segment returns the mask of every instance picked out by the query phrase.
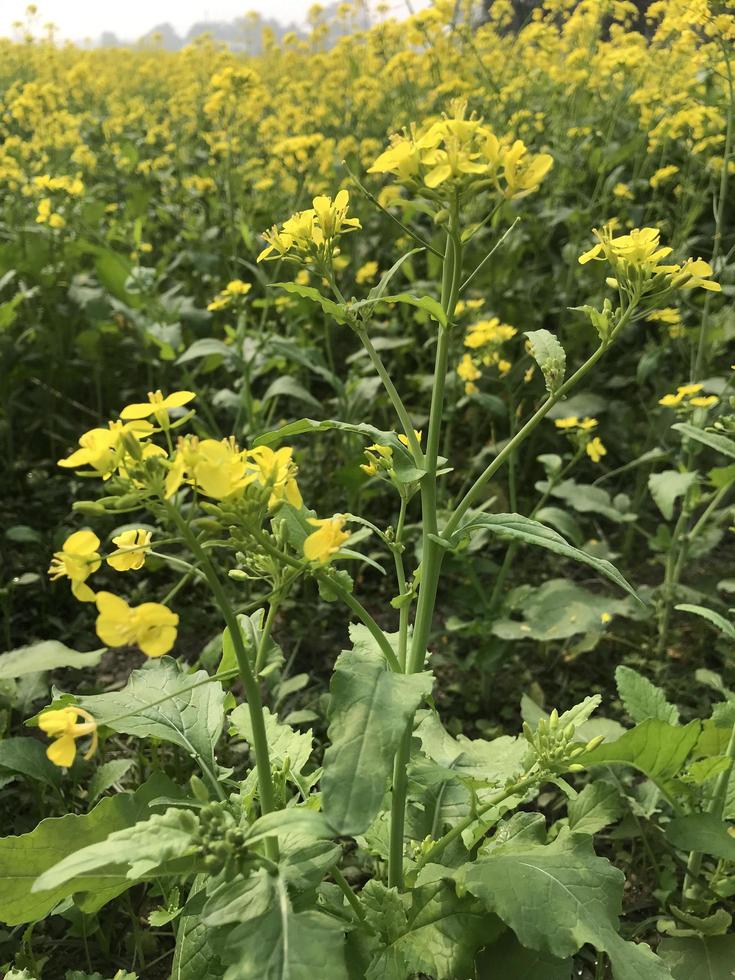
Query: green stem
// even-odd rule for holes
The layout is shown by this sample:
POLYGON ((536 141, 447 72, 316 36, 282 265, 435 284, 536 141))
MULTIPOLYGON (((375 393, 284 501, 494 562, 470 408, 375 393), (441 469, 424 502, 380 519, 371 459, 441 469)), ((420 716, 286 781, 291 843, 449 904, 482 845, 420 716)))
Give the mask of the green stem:
POLYGON ((365 327, 360 327, 356 331, 372 362, 384 386, 399 419, 410 446, 411 451, 417 464, 420 466, 423 456, 414 428, 404 404, 383 362, 367 334, 365 327))
POLYGON ((261 635, 256 654, 254 670, 255 676, 258 677, 263 667, 271 631, 278 607, 279 603, 277 595, 270 604, 261 635))
POLYGON ((342 892, 347 900, 362 926, 367 929, 370 933, 374 933, 373 928, 367 923, 365 912, 359 900, 337 866, 335 865, 331 870, 331 876, 342 892))
MULTIPOLYGON (((206 551, 202 547, 186 522, 172 504, 166 503, 167 510, 185 542, 197 559, 206 577, 212 592, 229 631, 235 651, 242 683, 245 689, 252 730, 261 808, 264 815, 275 810, 275 798, 261 696, 258 683, 253 673, 243 641, 238 621, 217 573, 206 551)), ((278 846, 276 838, 268 838, 265 843, 267 856, 274 861, 278 861, 278 846)))
POLYGON ((427 864, 434 861, 441 855, 448 845, 457 839, 478 820, 484 813, 503 802, 510 797, 524 792, 531 786, 539 782, 541 778, 537 772, 519 780, 495 794, 468 816, 456 824, 430 847, 419 859, 417 866, 418 871, 427 864))
POLYGON ((565 396, 595 365, 611 346, 614 339, 629 321, 635 305, 631 304, 626 310, 607 343, 602 343, 571 377, 549 396, 535 413, 515 434, 476 480, 457 506, 444 531, 444 536, 449 537, 457 528, 463 516, 472 505, 486 485, 518 447, 546 416, 553 406, 565 396))
MULTIPOLYGON (((439 449, 449 348, 451 323, 458 296, 461 273, 461 247, 458 230, 458 202, 454 203, 447 236, 443 269, 441 302, 447 317, 447 326, 439 329, 425 459, 425 474, 421 481, 422 521, 422 550, 420 587, 411 646, 405 667, 406 673, 415 673, 423 668, 426 648, 432 622, 443 555, 443 550, 431 537, 437 533, 437 463, 439 449)), ((403 856, 407 786, 413 723, 411 717, 399 746, 394 762, 389 859, 389 887, 401 888, 403 884, 403 856)))

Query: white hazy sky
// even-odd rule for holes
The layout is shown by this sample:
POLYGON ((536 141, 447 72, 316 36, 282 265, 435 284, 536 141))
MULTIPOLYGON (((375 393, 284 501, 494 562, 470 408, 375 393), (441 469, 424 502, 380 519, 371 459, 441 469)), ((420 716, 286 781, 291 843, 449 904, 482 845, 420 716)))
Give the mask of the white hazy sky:
MULTIPOLYGON (((202 20, 230 20, 254 10, 265 16, 276 18, 284 23, 302 22, 313 0, 121 0, 38 0, 38 26, 50 21, 58 26, 61 37, 76 40, 87 38, 97 38, 102 31, 111 30, 124 40, 134 40, 161 22, 169 22, 182 34, 195 22, 202 20)), ((12 36, 12 22, 24 19, 29 0, 0 0, 0 36, 12 36)))

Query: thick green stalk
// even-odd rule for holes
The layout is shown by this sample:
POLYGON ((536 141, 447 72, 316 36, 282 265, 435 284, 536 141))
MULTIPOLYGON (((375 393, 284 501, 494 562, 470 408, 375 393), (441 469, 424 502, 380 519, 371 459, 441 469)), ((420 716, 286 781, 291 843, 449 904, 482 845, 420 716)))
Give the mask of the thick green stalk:
MULTIPOLYGON (((197 559, 204 573, 230 634, 235 652, 241 679, 245 689, 253 736, 253 747, 255 753, 260 803, 263 814, 272 812, 276 807, 263 709, 259 686, 250 664, 236 615, 207 552, 201 546, 189 526, 172 504, 166 504, 167 510, 185 542, 197 559)), ((266 843, 267 856, 273 861, 278 861, 278 847, 276 838, 267 838, 266 843)))
POLYGON ((258 677, 263 668, 271 632, 279 604, 277 595, 270 604, 259 642, 255 660, 254 671, 255 676, 258 677))
MULTIPOLYGON (((443 550, 431 537, 437 533, 437 462, 439 449, 449 348, 451 322, 458 296, 462 269, 457 210, 455 206, 447 238, 443 269, 441 302, 447 317, 447 325, 439 329, 425 459, 425 474, 421 482, 422 518, 422 554, 420 587, 411 645, 405 669, 408 674, 422 670, 434 609, 443 554, 443 550)), ((389 886, 401 888, 403 883, 403 855, 407 786, 413 723, 411 719, 401 740, 394 762, 389 859, 389 886)))

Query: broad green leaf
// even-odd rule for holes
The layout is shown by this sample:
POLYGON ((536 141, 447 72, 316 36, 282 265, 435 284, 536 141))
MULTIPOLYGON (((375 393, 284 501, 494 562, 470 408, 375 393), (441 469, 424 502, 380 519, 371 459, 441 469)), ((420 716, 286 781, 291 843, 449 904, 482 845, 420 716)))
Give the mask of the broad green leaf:
POLYGON ((328 738, 330 742, 324 756, 324 771, 321 784, 325 814, 334 828, 342 835, 357 835, 368 828, 380 809, 397 748, 419 704, 431 692, 432 676, 427 672, 409 675, 396 674, 388 668, 383 654, 365 627, 361 625, 350 627, 353 650, 343 652, 337 660, 331 682, 328 738))
POLYGON ((595 855, 589 836, 563 833, 551 844, 501 848, 466 866, 461 878, 464 886, 511 927, 522 945, 560 959, 571 956, 587 943, 608 954, 615 980, 672 980, 669 971, 647 946, 624 941, 617 932, 624 884, 624 875, 606 860, 595 855))
POLYGON ((676 726, 679 719, 679 711, 675 706, 668 702, 663 691, 634 669, 621 665, 616 669, 615 677, 618 693, 628 714, 634 722, 639 723, 649 719, 656 719, 676 726))
POLYGON ((598 780, 584 787, 577 797, 569 801, 568 808, 569 827, 573 832, 594 835, 620 818, 624 812, 618 788, 610 783, 598 780))
POLYGON ((321 410, 323 404, 311 394, 311 393, 292 377, 288 375, 282 375, 274 380, 269 386, 261 399, 264 404, 277 397, 289 397, 306 404, 312 409, 321 410))
POLYGON ((231 928, 221 927, 213 933, 213 946, 225 964, 229 964, 224 974, 224 980, 296 980, 314 978, 321 980, 347 980, 348 976, 344 955, 344 931, 335 920, 317 911, 294 912, 284 880, 279 875, 265 874, 258 879, 257 892, 251 892, 246 903, 240 906, 238 924, 231 928))
POLYGON ((528 339, 531 354, 536 361, 543 374, 547 390, 552 394, 560 387, 564 380, 566 367, 566 354, 558 339, 546 329, 540 329, 535 331, 526 331, 525 334, 528 339))
POLYGON ((536 521, 517 514, 488 514, 476 513, 470 515, 456 533, 455 537, 477 529, 483 528, 505 540, 512 540, 535 545, 559 555, 588 565, 637 598, 635 591, 611 563, 586 553, 568 543, 560 534, 536 521))
POLYGON ((467 897, 459 899, 450 883, 440 881, 411 890, 410 897, 400 897, 395 889, 389 889, 374 880, 361 893, 370 924, 380 932, 383 946, 374 956, 365 975, 367 980, 380 980, 395 977, 399 980, 416 974, 429 976, 437 980, 452 980, 473 975, 473 961, 477 950, 492 939, 502 927, 496 917, 489 915, 478 901, 467 897))
POLYGON ((313 839, 330 838, 334 835, 334 831, 323 814, 306 806, 295 806, 289 808, 272 812, 264 815, 255 820, 248 830, 246 836, 247 842, 252 843, 272 835, 297 832, 308 835, 313 839))
POLYGON ((176 364, 182 364, 194 360, 214 355, 220 356, 226 360, 235 361, 239 360, 236 349, 215 338, 202 338, 191 344, 177 359, 176 364))
MULTIPOLYGON (((221 980, 224 971, 219 959, 209 943, 209 930, 203 923, 200 914, 184 915, 180 917, 176 934, 176 940, 170 980, 221 980)), ((203 888, 207 878, 202 875, 195 878, 188 899, 193 899, 203 888)))
POLYGON ((98 723, 118 732, 142 738, 155 737, 178 745, 195 758, 212 773, 215 769, 214 746, 221 734, 224 722, 224 692, 220 683, 209 679, 205 670, 190 674, 173 659, 165 657, 132 672, 125 687, 119 691, 99 695, 75 697, 75 702, 91 713, 98 723))
POLYGON ((728 831, 727 825, 712 813, 697 813, 674 818, 666 828, 666 836, 674 846, 683 851, 699 851, 726 861, 735 862, 735 839, 728 831))
POLYGON ((635 515, 628 510, 630 503, 629 498, 621 494, 612 499, 608 492, 602 487, 588 484, 577 483, 574 479, 568 478, 555 485, 549 485, 546 481, 535 485, 544 492, 548 490, 552 496, 563 501, 570 507, 579 513, 588 513, 601 515, 617 523, 635 521, 635 515))
POLYGON ((605 594, 594 593, 567 579, 558 578, 546 581, 537 588, 527 586, 511 593, 507 601, 508 608, 516 615, 496 620, 491 627, 492 633, 504 639, 513 640, 537 639, 546 642, 581 635, 602 635, 610 617, 628 617, 638 612, 640 606, 628 597, 614 599, 605 594))
POLYGON ((55 640, 48 640, 19 648, 0 655, 0 680, 14 679, 29 674, 69 667, 80 669, 98 666, 105 648, 85 653, 74 650, 55 640))
POLYGON ((670 521, 673 517, 674 505, 677 499, 686 495, 689 489, 698 480, 698 474, 694 472, 687 472, 683 473, 675 470, 667 470, 662 472, 649 475, 648 486, 654 501, 665 518, 670 521))
POLYGON ((604 743, 596 748, 579 756, 575 761, 585 766, 624 764, 638 769, 657 782, 665 782, 677 775, 682 769, 688 757, 697 743, 701 729, 701 723, 695 720, 684 726, 675 726, 656 719, 650 719, 629 730, 613 743, 604 743))
POLYGON ((128 867, 125 877, 134 880, 140 878, 169 861, 186 855, 191 849, 199 828, 198 818, 190 811, 180 807, 173 807, 160 814, 155 814, 131 827, 112 832, 106 839, 82 848, 69 855, 40 875, 32 887, 32 892, 46 892, 73 882, 75 890, 88 890, 87 881, 103 871, 117 873, 128 867))
POLYGON ((698 605, 685 603, 674 606, 677 610, 694 614, 708 621, 714 625, 727 637, 732 640, 735 640, 735 626, 723 616, 709 608, 698 605))
POLYGON ((316 288, 292 282, 278 282, 270 284, 272 288, 280 288, 287 292, 296 294, 318 305, 339 324, 344 324, 348 322, 347 315, 347 308, 323 296, 316 288))
POLYGON ((0 772, 10 772, 23 775, 58 790, 61 783, 61 770, 47 759, 45 745, 31 736, 24 737, 13 737, 0 741, 0 772))
MULTIPOLYGON (((263 710, 271 764, 282 769, 288 759, 291 771, 301 773, 308 762, 312 752, 313 738, 311 728, 305 732, 297 732, 281 721, 266 706, 263 710)), ((253 736, 249 709, 247 704, 240 704, 233 711, 230 718, 236 733, 252 743, 253 736)))
POLYGON ((430 317, 438 322, 445 328, 447 324, 446 313, 439 302, 434 298, 427 296, 417 296, 407 292, 403 292, 398 294, 381 297, 381 302, 407 304, 418 308, 428 313, 430 317))
POLYGON ((735 458, 735 441, 723 435, 703 430, 694 426, 689 423, 676 423, 671 427, 683 435, 701 443, 728 457, 735 458))
POLYGON ((665 938, 659 945, 660 956, 669 967, 674 980, 728 980, 732 977, 735 960, 735 934, 726 936, 690 937, 665 938))
POLYGON ((572 980, 572 960, 561 960, 548 954, 525 948, 520 944, 511 930, 506 930, 500 938, 481 952, 478 958, 477 980, 572 980))
POLYGON ((115 759, 107 762, 98 767, 93 774, 88 786, 88 799, 93 802, 108 789, 118 783, 134 764, 134 759, 115 759))
POLYGON ((88 877, 82 889, 70 882, 48 892, 31 892, 31 888, 38 876, 83 846, 102 841, 111 833, 131 826, 146 816, 151 800, 163 794, 174 796, 177 788, 165 777, 157 775, 133 794, 121 794, 103 799, 90 813, 82 815, 71 814, 43 820, 31 833, 0 839, 0 921, 10 925, 40 920, 50 913, 59 902, 76 891, 89 891, 97 909, 133 884, 122 874, 88 877))

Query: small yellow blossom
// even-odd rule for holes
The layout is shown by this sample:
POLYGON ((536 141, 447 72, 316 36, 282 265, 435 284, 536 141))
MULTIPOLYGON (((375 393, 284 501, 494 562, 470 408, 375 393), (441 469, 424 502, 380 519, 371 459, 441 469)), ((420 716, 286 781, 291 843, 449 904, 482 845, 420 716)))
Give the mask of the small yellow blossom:
POLYGON ((707 408, 712 406, 718 402, 718 397, 713 395, 709 396, 699 396, 690 398, 689 405, 700 408, 707 408))
POLYGON ((99 614, 96 621, 96 632, 103 643, 110 647, 137 645, 146 656, 153 658, 161 657, 172 649, 176 639, 179 617, 162 604, 150 602, 132 608, 124 599, 105 591, 97 593, 96 602, 99 614))
POLYGON ((151 532, 141 529, 131 529, 123 532, 112 539, 119 552, 111 555, 107 559, 107 563, 117 571, 137 570, 143 567, 151 538, 151 532))
POLYGON ((659 400, 659 404, 665 407, 673 407, 677 406, 685 399, 697 394, 704 386, 700 383, 694 383, 677 387, 676 393, 670 393, 665 395, 659 400))
POLYGON ((98 743, 96 722, 91 714, 82 708, 73 706, 66 706, 58 709, 53 709, 43 712, 38 719, 38 727, 54 740, 45 751, 50 761, 60 767, 71 767, 76 755, 76 739, 91 735, 90 747, 83 757, 88 760, 95 753, 98 743), (79 723, 79 718, 85 719, 79 723))
POLYGON ((55 553, 47 571, 52 581, 65 577, 70 578, 72 594, 80 601, 85 602, 95 601, 95 594, 85 582, 101 565, 101 557, 99 553, 100 541, 96 534, 86 529, 74 533, 66 539, 61 551, 55 553))
POLYGON ((378 263, 372 260, 363 264, 357 271, 355 275, 355 279, 358 284, 362 284, 373 281, 377 275, 378 271, 378 263))
POLYGON ((345 521, 342 515, 337 514, 330 518, 322 519, 310 518, 308 523, 317 528, 305 539, 303 547, 305 557, 310 561, 322 564, 329 562, 334 555, 338 552, 341 546, 350 536, 344 529, 345 521))
POLYGON ((160 427, 165 428, 169 426, 169 411, 186 405, 196 397, 195 393, 188 391, 181 391, 175 392, 165 397, 160 390, 148 393, 148 403, 134 403, 125 407, 119 415, 123 420, 139 420, 154 416, 160 427))
POLYGON ((587 454, 594 463, 599 463, 603 456, 607 455, 607 450, 599 437, 594 437, 585 446, 587 454))
POLYGON ((293 448, 283 447, 275 451, 265 446, 261 446, 247 452, 247 479, 249 483, 255 482, 270 490, 268 505, 272 509, 280 502, 286 500, 292 507, 301 508, 303 500, 295 478, 299 469, 293 461, 293 448))

